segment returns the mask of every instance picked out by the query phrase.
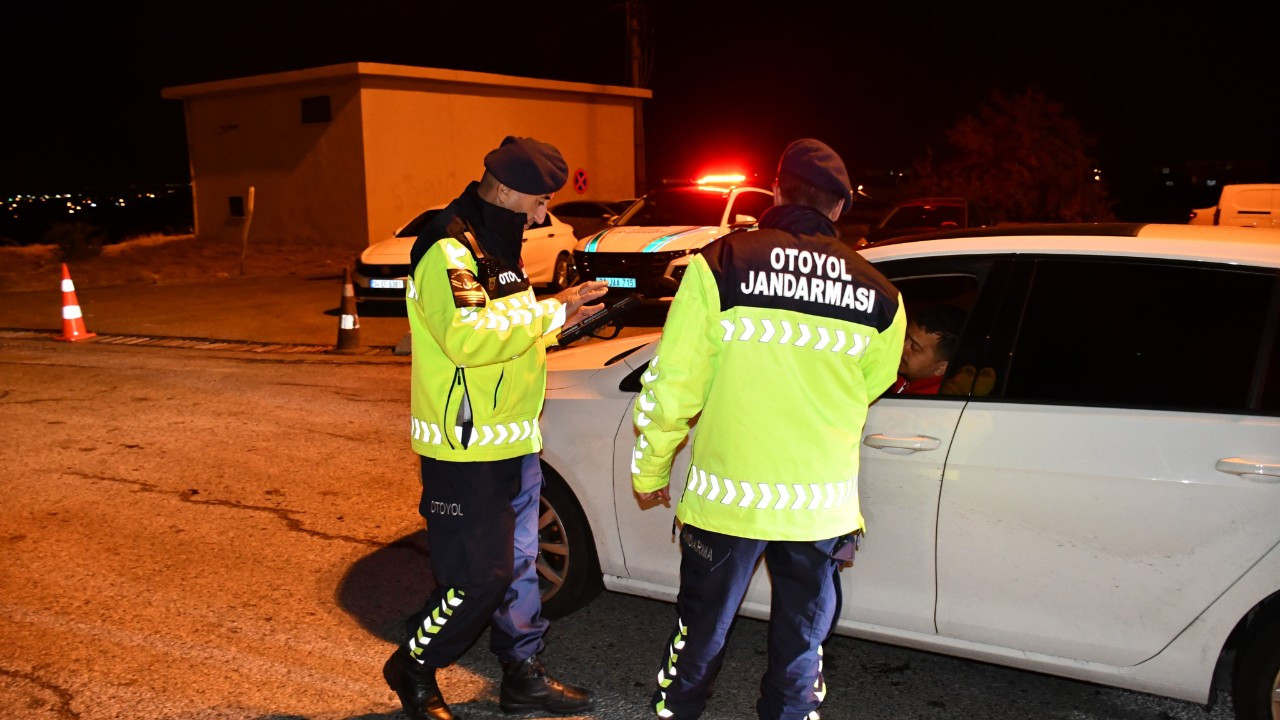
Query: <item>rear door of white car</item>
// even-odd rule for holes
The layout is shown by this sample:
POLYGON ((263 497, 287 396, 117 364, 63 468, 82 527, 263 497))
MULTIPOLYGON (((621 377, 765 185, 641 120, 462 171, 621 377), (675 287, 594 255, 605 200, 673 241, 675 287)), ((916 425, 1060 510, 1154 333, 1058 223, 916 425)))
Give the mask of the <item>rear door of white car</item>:
POLYGON ((937 529, 937 628, 940 635, 1005 648, 1120 666, 1134 665, 1157 654, 1280 539, 1280 477, 1245 472, 1254 464, 1280 468, 1280 378, 1276 378, 1276 316, 1280 298, 1275 271, 1144 259, 1112 259, 1061 256, 1020 259, 988 353, 978 366, 993 370, 991 393, 972 399, 959 420, 943 479, 937 529))

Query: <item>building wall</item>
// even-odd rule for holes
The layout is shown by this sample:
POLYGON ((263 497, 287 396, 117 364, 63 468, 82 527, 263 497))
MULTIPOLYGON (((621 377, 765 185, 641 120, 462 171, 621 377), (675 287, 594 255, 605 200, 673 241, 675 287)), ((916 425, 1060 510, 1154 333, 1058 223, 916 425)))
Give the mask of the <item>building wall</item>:
POLYGON ((253 211, 248 244, 279 242, 284 239, 359 249, 367 243, 364 165, 361 150, 362 135, 359 87, 354 77, 192 96, 185 98, 190 162, 195 196, 196 233, 202 238, 239 241, 243 237, 245 219, 231 216, 229 197, 240 196, 247 204, 249 187, 254 187, 253 211), (302 98, 328 96, 331 121, 302 123, 302 98))
POLYGON ((508 135, 532 136, 560 147, 572 173, 582 168, 587 174, 585 193, 575 193, 573 179, 556 198, 622 199, 635 195, 634 106, 652 95, 647 90, 375 63, 351 63, 163 89, 162 97, 184 101, 195 204, 196 233, 203 238, 240 241, 246 220, 231 215, 229 198, 255 196, 248 243, 302 241, 355 250, 386 238, 425 207, 448 202, 483 172, 483 156, 508 135), (303 123, 302 99, 324 96, 329 99, 329 120, 303 123))
POLYGON ((618 199, 634 196, 634 98, 602 96, 540 88, 479 87, 440 82, 375 77, 362 80, 362 98, 369 242, 382 240, 426 207, 451 201, 473 180, 479 180, 483 172, 483 157, 508 135, 529 136, 557 146, 566 158, 571 179, 552 201, 593 198, 618 199), (585 193, 576 193, 573 175, 579 168, 587 173, 585 193))

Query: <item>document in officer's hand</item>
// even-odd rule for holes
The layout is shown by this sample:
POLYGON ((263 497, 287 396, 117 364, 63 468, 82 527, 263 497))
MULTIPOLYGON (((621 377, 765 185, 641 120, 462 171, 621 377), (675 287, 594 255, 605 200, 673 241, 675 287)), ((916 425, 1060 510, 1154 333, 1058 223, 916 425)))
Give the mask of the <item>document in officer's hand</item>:
POLYGON ((562 347, 593 333, 598 329, 608 324, 615 322, 636 308, 644 297, 638 293, 633 293, 626 296, 609 306, 561 332, 557 343, 562 347))

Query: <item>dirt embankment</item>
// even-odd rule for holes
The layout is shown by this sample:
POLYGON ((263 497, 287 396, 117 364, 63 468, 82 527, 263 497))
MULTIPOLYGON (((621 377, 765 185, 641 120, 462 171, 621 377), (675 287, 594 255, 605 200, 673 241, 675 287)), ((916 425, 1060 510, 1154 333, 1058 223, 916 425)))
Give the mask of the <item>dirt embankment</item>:
MULTIPOLYGON (((241 273, 241 243, 203 241, 193 235, 150 235, 107 246, 96 257, 66 262, 77 288, 135 284, 182 284, 245 276, 340 276, 344 267, 354 262, 356 250, 288 241, 251 243, 245 255, 241 273)), ((62 257, 56 245, 38 245, 21 247, 0 247, 0 292, 56 289, 60 281, 62 257)))

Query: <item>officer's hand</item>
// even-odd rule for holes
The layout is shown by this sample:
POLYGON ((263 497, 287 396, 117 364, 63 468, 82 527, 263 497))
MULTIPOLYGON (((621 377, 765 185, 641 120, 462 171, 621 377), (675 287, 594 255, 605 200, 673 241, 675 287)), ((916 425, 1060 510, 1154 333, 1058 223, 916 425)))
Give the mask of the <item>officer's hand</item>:
POLYGON ((591 305, 585 305, 581 307, 572 315, 566 318, 565 324, 565 328, 572 326, 601 311, 605 308, 603 303, 591 305))
POLYGON ((570 326, 603 309, 603 304, 585 307, 588 303, 601 298, 605 295, 608 289, 607 283, 603 281, 589 281, 566 289, 557 294, 555 298, 566 306, 566 327, 570 326), (579 310, 586 310, 585 314, 579 310))
POLYGON ((669 502, 670 500, 669 486, 663 486, 663 487, 651 492, 645 493, 636 493, 641 501, 648 501, 656 499, 660 499, 664 502, 669 502))

